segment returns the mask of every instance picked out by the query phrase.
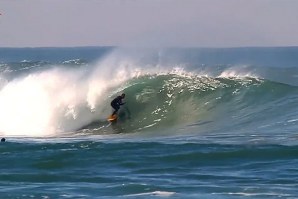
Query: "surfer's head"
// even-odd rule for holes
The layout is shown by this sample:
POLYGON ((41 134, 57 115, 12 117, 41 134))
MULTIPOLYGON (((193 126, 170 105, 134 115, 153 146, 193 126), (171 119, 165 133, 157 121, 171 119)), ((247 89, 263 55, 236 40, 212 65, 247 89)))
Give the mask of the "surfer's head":
POLYGON ((2 137, 1 142, 5 142, 5 138, 3 138, 2 137))
POLYGON ((121 96, 123 98, 125 98, 125 94, 123 92, 121 96))

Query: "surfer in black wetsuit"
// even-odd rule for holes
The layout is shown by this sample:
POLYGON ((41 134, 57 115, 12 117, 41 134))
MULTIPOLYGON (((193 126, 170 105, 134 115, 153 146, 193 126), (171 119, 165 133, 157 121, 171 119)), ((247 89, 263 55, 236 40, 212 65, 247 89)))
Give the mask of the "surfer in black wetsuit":
POLYGON ((116 114, 120 108, 120 106, 124 104, 122 100, 125 98, 125 94, 124 93, 120 96, 117 96, 116 98, 112 100, 111 105, 113 107, 114 111, 112 114, 112 116, 116 114))

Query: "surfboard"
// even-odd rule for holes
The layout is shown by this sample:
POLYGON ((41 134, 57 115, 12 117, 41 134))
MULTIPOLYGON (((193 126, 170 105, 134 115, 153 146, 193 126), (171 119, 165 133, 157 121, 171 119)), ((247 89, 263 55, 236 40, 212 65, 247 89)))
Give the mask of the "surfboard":
POLYGON ((115 115, 111 115, 106 119, 110 122, 116 122, 117 120, 117 115, 116 114, 115 115))

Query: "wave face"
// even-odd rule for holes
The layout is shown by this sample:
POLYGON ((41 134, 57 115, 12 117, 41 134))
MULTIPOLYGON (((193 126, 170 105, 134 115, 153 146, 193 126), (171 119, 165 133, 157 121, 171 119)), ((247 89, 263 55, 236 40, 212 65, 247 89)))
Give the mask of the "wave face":
MULTIPOLYGON (((99 61, 89 60, 84 58, 53 62, 53 60, 22 61, 16 62, 2 61, 1 66, 0 117, 1 121, 0 130, 5 136, 60 136, 66 133, 111 134, 116 133, 156 132, 160 134, 213 133, 240 132, 242 136, 248 132, 261 133, 265 136, 283 130, 290 133, 297 129, 298 123, 298 111, 292 108, 298 106, 297 67, 289 67, 263 66, 247 64, 232 64, 210 65, 198 60, 204 56, 206 62, 211 55, 210 49, 193 51, 181 50, 158 50, 147 52, 140 52, 132 49, 126 50, 114 50, 109 56, 104 53, 99 61), (121 108, 117 125, 110 126, 105 120, 111 111, 110 102, 113 97, 123 92, 127 93, 126 104, 121 108)), ((230 56, 225 61, 232 55, 236 56, 235 61, 239 62, 243 50, 239 50, 238 55, 233 51, 218 49, 230 56)), ((251 55, 256 56, 253 48, 251 55)), ((253 62, 262 62, 255 58, 253 62)), ((220 57, 217 61, 224 61, 220 57)))
POLYGON ((177 129, 181 128, 187 131, 196 126, 195 131, 220 130, 226 128, 243 131, 245 129, 250 130, 258 128, 266 129, 270 131, 284 128, 284 126, 289 126, 293 125, 297 127, 297 120, 296 122, 297 111, 292 109, 297 105, 298 87, 263 79, 248 77, 238 78, 232 77, 228 78, 224 77, 206 77, 190 75, 167 74, 154 76, 149 75, 127 81, 128 86, 123 91, 128 95, 126 107, 120 113, 120 117, 128 131, 138 130, 148 128, 166 129, 171 128, 177 129))

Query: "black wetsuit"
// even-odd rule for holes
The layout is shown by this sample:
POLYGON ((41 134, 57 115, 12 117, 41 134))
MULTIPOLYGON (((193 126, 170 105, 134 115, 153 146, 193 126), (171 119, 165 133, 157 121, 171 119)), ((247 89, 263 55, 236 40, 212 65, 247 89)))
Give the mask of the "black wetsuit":
POLYGON ((115 110, 114 111, 112 114, 113 115, 117 113, 117 112, 120 108, 120 106, 124 104, 122 101, 123 98, 120 96, 116 97, 116 98, 112 100, 111 105, 115 110))

